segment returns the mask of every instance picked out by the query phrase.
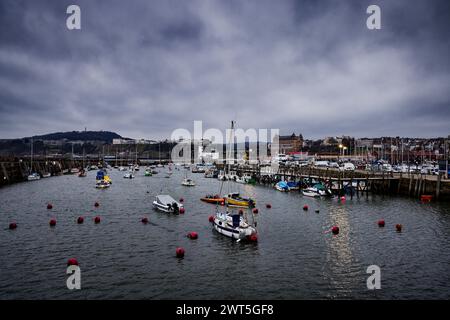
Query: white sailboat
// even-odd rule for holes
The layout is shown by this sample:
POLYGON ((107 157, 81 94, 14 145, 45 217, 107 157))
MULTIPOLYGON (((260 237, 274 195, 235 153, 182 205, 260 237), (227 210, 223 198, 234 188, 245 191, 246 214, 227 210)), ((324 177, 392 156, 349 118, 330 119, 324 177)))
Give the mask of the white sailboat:
POLYGON ((29 181, 41 180, 39 179, 41 178, 39 174, 35 172, 33 172, 33 139, 31 139, 31 150, 30 167, 30 173, 27 178, 28 182, 29 181))
MULTIPOLYGON (((216 213, 212 222, 215 230, 219 233, 226 236, 238 241, 244 240, 257 241, 257 230, 255 226, 250 225, 243 215, 236 213, 231 213, 227 210, 226 212, 221 212, 218 210, 219 206, 216 206, 216 213)), ((231 144, 234 136, 234 120, 231 122, 230 141, 231 144)), ((228 164, 228 172, 230 172, 230 164, 228 164)), ((223 187, 223 181, 222 183, 221 190, 223 187)), ((231 159, 231 157, 227 157, 227 159, 231 159)), ((229 148, 230 152, 233 149, 229 148)))

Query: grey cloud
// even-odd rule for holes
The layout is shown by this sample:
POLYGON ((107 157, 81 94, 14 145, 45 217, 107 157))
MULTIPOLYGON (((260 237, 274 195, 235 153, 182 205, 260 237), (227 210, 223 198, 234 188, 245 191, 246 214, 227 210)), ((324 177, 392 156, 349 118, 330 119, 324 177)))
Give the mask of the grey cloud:
POLYGON ((192 129, 192 120, 204 120, 204 127, 226 128, 232 118, 243 128, 280 128, 282 133, 301 132, 307 137, 347 134, 356 136, 405 135, 441 136, 448 134, 450 92, 449 37, 450 8, 446 1, 419 1, 412 4, 406 1, 381 1, 383 30, 370 32, 365 26, 366 8, 372 1, 255 1, 30 1, 2 1, 0 7, 0 137, 19 137, 48 132, 83 129, 115 131, 127 137, 166 138, 176 128, 192 129), (65 8, 72 3, 80 4, 82 11, 82 31, 68 31, 65 27, 65 8))

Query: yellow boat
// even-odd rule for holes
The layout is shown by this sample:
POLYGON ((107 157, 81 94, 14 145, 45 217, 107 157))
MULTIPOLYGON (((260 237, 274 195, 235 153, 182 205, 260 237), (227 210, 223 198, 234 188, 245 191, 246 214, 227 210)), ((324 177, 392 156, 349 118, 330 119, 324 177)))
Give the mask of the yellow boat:
POLYGON ((111 184, 112 184, 112 181, 108 175, 105 175, 103 179, 106 183, 111 184))
POLYGON ((256 203, 256 201, 250 198, 245 198, 241 197, 239 193, 229 193, 225 199, 226 203, 228 206, 239 207, 243 207, 250 208, 255 207, 256 203))

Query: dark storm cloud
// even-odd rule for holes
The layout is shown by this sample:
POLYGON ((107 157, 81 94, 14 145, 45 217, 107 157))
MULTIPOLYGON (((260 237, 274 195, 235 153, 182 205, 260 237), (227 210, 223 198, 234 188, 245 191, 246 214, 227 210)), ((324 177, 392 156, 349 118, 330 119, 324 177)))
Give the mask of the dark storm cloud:
POLYGON ((449 134, 450 72, 450 4, 446 1, 295 1, 205 1, 12 1, 0 0, 0 138, 20 137, 34 134, 87 128, 93 130, 112 130, 126 136, 151 138, 168 137, 175 128, 192 129, 192 120, 204 120, 204 127, 225 128, 231 119, 236 119, 241 128, 278 128, 284 133, 301 132, 307 137, 316 137, 346 134, 361 136, 392 135, 433 136, 449 134), (80 5, 82 13, 82 31, 67 31, 65 24, 67 6, 74 3, 80 5), (366 7, 374 2, 382 8, 382 31, 371 31, 366 28, 366 7))

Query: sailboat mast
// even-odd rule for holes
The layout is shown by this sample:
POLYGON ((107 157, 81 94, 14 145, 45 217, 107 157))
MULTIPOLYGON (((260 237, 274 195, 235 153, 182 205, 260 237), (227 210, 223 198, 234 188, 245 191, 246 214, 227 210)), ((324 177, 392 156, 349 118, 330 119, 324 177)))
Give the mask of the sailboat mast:
POLYGON ((33 163, 33 138, 31 138, 31 157, 30 161, 31 159, 30 168, 30 173, 34 172, 33 171, 33 167, 32 169, 33 163))

